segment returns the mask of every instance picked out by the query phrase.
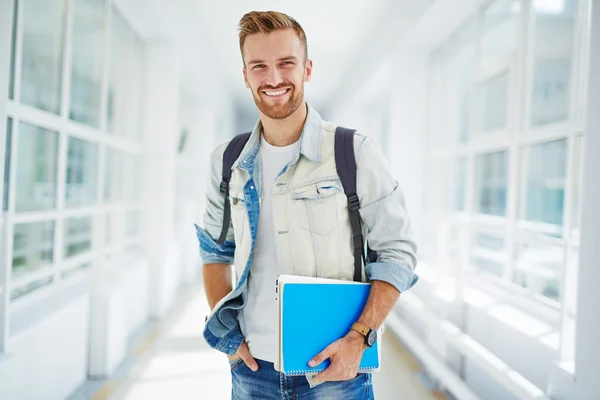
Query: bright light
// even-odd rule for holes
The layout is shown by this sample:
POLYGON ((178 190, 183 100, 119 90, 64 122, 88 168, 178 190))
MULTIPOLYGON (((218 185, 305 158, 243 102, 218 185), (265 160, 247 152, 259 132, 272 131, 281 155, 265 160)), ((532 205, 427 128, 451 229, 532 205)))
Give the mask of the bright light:
POLYGON ((534 0, 534 7, 536 12, 552 14, 561 14, 564 10, 564 0, 534 0))

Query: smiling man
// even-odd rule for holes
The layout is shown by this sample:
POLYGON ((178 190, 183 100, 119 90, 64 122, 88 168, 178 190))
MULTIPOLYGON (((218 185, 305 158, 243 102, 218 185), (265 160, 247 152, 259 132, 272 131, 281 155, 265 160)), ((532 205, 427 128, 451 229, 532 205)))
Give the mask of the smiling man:
POLYGON ((260 117, 232 165, 226 185, 222 185, 224 155, 229 142, 220 146, 213 152, 203 229, 197 228, 204 265, 204 282, 211 313, 207 318, 204 336, 210 346, 227 354, 231 365, 233 399, 373 399, 371 374, 357 374, 361 356, 401 293, 416 284, 416 250, 401 190, 389 171, 381 153, 366 136, 354 134, 360 219, 368 244, 377 257, 361 264, 360 279, 372 283, 368 301, 360 317, 346 335, 330 345, 307 364, 314 366, 329 358, 330 366, 316 377, 319 384, 312 389, 306 377, 285 376, 274 369, 276 336, 278 323, 275 283, 279 273, 347 280, 353 280, 355 258, 348 202, 337 171, 334 154, 335 125, 322 120, 318 113, 304 101, 304 83, 311 79, 313 64, 308 56, 306 35, 299 23, 287 15, 276 12, 250 12, 241 18, 239 37, 245 85, 252 93, 260 117), (237 281, 233 288, 231 277, 231 264, 235 265, 237 281))

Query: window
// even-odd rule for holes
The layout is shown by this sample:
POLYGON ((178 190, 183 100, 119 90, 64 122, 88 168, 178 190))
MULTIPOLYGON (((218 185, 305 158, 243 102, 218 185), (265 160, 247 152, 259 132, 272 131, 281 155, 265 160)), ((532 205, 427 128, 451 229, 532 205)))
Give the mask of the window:
POLYGON ((111 17, 111 63, 109 75, 108 112, 108 131, 113 134, 133 139, 138 137, 140 111, 139 102, 135 100, 141 98, 142 75, 141 66, 143 62, 143 46, 132 30, 119 13, 113 10, 111 17))
POLYGON ((58 142, 58 133, 25 123, 20 123, 17 160, 16 212, 37 211, 52 209, 56 206, 57 174, 58 142))
POLYGON ((522 6, 521 0, 499 0, 494 2, 484 11, 482 24, 484 33, 481 39, 481 65, 484 70, 498 63, 514 57, 518 47, 518 41, 519 23, 522 6))
POLYGON ((67 258, 83 253, 91 249, 92 237, 92 222, 90 217, 84 217, 80 218, 72 218, 67 220, 65 226, 65 242, 64 257, 67 258))
MULTIPOLYGON (((555 225, 562 226, 563 220, 564 198, 566 179, 566 139, 531 146, 529 150, 527 170, 528 171, 526 192, 525 219, 532 221, 555 225)), ((560 229, 555 234, 560 235, 560 229)))
POLYGON ((96 202, 97 163, 97 146, 76 138, 70 138, 68 147, 66 179, 66 205, 70 207, 88 205, 96 202))
POLYGON ((476 25, 471 22, 457 32, 446 49, 446 57, 448 57, 448 75, 453 78, 447 81, 448 85, 446 94, 447 98, 447 106, 449 121, 449 126, 447 126, 454 141, 462 144, 467 142, 471 134, 472 81, 475 69, 476 25))
POLYGON ((496 276, 501 277, 504 275, 506 260, 506 256, 504 252, 504 248, 505 244, 503 236, 501 232, 492 233, 478 232, 474 236, 470 254, 471 264, 480 270, 496 276))
POLYGON ((105 169, 104 196, 106 202, 111 202, 121 200, 123 195, 123 178, 124 166, 122 153, 113 149, 106 149, 105 169))
POLYGON ((512 280, 515 283, 531 290, 533 293, 541 295, 555 301, 559 301, 561 297, 561 280, 564 257, 564 248, 560 246, 556 246, 533 243, 522 243, 517 246, 517 251, 512 280))
POLYGON ((125 233, 126 237, 130 237, 138 235, 140 232, 140 211, 131 211, 127 212, 125 223, 125 233))
POLYGON ((62 77, 64 30, 67 5, 65 0, 30 0, 18 2, 22 8, 23 20, 22 67, 20 101, 25 104, 56 114, 60 114, 62 77))
POLYGON ((531 124, 537 126, 567 119, 569 115, 572 82, 571 78, 575 31, 575 22, 577 7, 577 0, 562 0, 558 1, 540 0, 534 0, 535 24, 535 29, 533 49, 533 86, 531 104, 531 124))
POLYGON ((62 280, 71 277, 97 263, 104 254, 104 215, 110 215, 106 219, 106 235, 110 236, 110 251, 117 255, 122 254, 141 232, 141 148, 137 141, 140 136, 144 59, 144 44, 126 19, 121 16, 118 2, 106 0, 7 0, 14 4, 14 9, 8 78, 7 136, 1 138, 2 146, 6 146, 2 179, 1 208, 8 215, 0 221, 8 235, 0 236, 0 248, 4 248, 12 272, 10 282, 5 282, 12 300, 20 299, 41 288, 62 288, 62 280), (117 140, 108 133, 120 136, 117 140))
POLYGON ((73 20, 72 49, 71 92, 70 118, 75 121, 95 127, 100 127, 100 113, 101 87, 103 71, 104 22, 104 2, 96 0, 75 0, 72 2, 74 16, 73 20))
POLYGON ((12 265, 12 270, 13 278, 18 278, 37 270, 51 265, 54 261, 54 221, 50 222, 40 222, 20 224, 15 225, 14 230, 12 265))
POLYGON ((482 130, 485 132, 506 128, 508 120, 508 87, 509 81, 508 76, 508 72, 504 72, 489 79, 481 85, 481 89, 482 123, 482 130))
POLYGON ((454 210, 459 211, 465 211, 466 207, 465 203, 466 197, 466 158, 463 157, 455 160, 453 171, 454 169, 454 210))
POLYGON ((501 152, 491 153, 477 156, 476 170, 477 174, 478 199, 477 203, 479 212, 485 214, 500 216, 504 216, 506 212, 507 180, 507 165, 508 159, 506 150, 501 152))
POLYGON ((577 25, 587 23, 589 8, 576 0, 493 0, 484 4, 475 15, 432 51, 429 107, 432 117, 426 150, 424 197, 424 247, 433 266, 438 259, 452 265, 453 256, 463 266, 465 253, 474 269, 533 299, 558 306, 576 290, 567 281, 576 275, 579 238, 582 157, 585 145, 584 116, 570 111, 586 108, 577 103, 583 95, 588 66, 580 60, 587 60, 589 30, 577 25), (471 52, 471 43, 479 43, 479 52, 471 52), (469 25, 480 28, 467 34, 469 25), (461 240, 455 239, 459 231, 465 233, 461 240), (524 13, 525 6, 530 7, 533 14, 524 13))

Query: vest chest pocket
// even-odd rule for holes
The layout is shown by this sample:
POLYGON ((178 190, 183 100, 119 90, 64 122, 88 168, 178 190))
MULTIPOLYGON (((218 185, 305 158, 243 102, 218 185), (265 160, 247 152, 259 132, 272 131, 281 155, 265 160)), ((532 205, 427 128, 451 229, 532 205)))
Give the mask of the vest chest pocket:
POLYGON ((299 223, 301 228, 320 235, 326 235, 333 231, 337 226, 337 211, 335 195, 341 192, 341 183, 338 181, 329 180, 294 188, 291 194, 298 215, 299 223))

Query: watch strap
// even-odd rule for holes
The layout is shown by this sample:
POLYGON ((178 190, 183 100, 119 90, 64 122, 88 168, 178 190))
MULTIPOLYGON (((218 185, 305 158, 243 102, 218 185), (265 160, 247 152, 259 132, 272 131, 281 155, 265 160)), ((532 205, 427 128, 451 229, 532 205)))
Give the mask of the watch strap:
POLYGON ((351 329, 356 331, 360 333, 362 335, 366 337, 371 330, 372 329, 368 326, 358 321, 352 325, 351 329))

